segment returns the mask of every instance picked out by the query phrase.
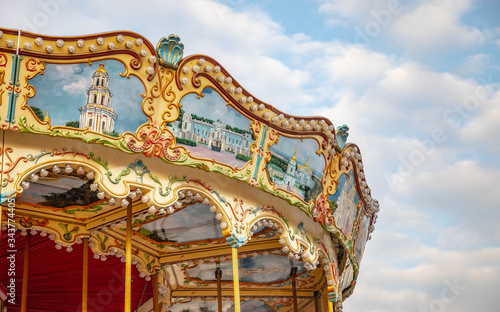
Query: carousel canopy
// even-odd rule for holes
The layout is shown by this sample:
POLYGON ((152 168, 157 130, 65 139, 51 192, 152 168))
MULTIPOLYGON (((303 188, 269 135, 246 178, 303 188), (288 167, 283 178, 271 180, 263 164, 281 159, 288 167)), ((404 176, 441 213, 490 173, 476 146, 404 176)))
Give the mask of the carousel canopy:
POLYGON ((2 304, 12 311, 130 311, 130 307, 139 311, 294 311, 341 311, 343 301, 353 292, 365 244, 374 228, 378 206, 366 182, 360 148, 347 142, 348 126, 335 127, 330 120, 320 117, 291 116, 258 99, 248 91, 216 60, 204 55, 183 56, 183 46, 179 37, 172 35, 161 39, 156 46, 138 34, 125 31, 73 37, 54 37, 7 29, 0 29, 0 126, 3 132, 1 149, 2 215, 1 263, 3 268, 11 266, 11 255, 16 253, 14 288, 6 269, 1 270, 0 279, 11 299, 15 287, 15 299, 2 304))

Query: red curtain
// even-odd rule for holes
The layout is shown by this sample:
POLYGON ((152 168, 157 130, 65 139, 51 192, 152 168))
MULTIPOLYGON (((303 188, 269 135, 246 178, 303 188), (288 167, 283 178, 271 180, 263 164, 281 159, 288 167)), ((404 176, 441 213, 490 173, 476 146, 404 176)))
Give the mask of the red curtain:
MULTIPOLYGON (((72 252, 67 252, 65 248, 57 250, 54 242, 37 234, 30 237, 29 269, 27 311, 38 312, 54 311, 67 312, 81 312, 82 288, 82 277, 83 245, 74 244, 72 252)), ((124 312, 125 264, 113 256, 108 256, 106 261, 93 258, 93 254, 89 247, 88 311, 89 312, 124 312)), ((15 305, 7 303, 8 311, 20 311, 21 304, 25 237, 16 232, 15 274, 16 296, 15 305)), ((137 269, 133 265, 132 270, 132 311, 137 309, 144 290, 141 306, 153 296, 153 284, 140 277, 137 269)), ((0 281, 6 288, 9 284, 8 268, 10 264, 7 241, 7 231, 3 231, 0 243, 0 281)))

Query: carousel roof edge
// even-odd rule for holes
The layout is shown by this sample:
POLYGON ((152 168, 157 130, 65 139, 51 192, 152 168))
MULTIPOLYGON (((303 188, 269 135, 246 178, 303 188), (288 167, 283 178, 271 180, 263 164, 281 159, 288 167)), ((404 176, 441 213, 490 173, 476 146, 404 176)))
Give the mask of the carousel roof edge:
MULTIPOLYGON (((180 89, 184 89, 186 74, 192 73, 193 82, 201 86, 196 80, 202 78, 211 79, 214 84, 219 86, 218 91, 225 94, 229 98, 234 100, 233 104, 245 108, 245 113, 259 120, 265 124, 289 134, 297 134, 306 135, 321 134, 326 140, 329 133, 335 135, 344 125, 335 129, 331 120, 322 116, 298 116, 286 113, 254 96, 232 77, 228 71, 216 60, 212 57, 200 54, 195 54, 183 57, 184 46, 176 34, 161 38, 155 47, 146 37, 134 32, 121 30, 74 36, 45 35, 16 29, 0 28, 0 52, 16 53, 28 56, 36 56, 56 62, 62 61, 89 60, 109 56, 120 50, 128 50, 128 53, 133 53, 137 64, 140 68, 143 63, 150 63, 151 67, 146 68, 146 73, 148 80, 152 79, 153 74, 158 71, 157 65, 176 70, 176 81, 180 89), (146 61, 141 56, 143 44, 152 55, 146 61), (213 72, 219 74, 215 79, 206 74, 213 72), (196 61, 192 68, 185 67, 190 61, 196 61), (119 44, 125 42, 126 49, 120 49, 119 44), (208 61, 216 66, 202 66, 208 61), (136 38, 133 42, 124 41, 130 37, 136 38), (115 42, 108 40, 112 37, 116 37, 115 42), (95 40, 96 44, 87 42, 95 40), (152 56, 157 57, 154 62, 152 56), (23 38, 32 41, 23 41, 23 38)), ((339 150, 343 147, 337 148, 338 141, 330 137, 330 143, 339 150)))
MULTIPOLYGON (((209 56, 198 54, 183 57, 184 45, 176 34, 164 37, 155 45, 139 34, 128 31, 115 31, 77 36, 48 36, 12 29, 0 28, 0 74, 2 70, 2 52, 26 57, 24 69, 26 84, 18 93, 26 99, 20 109, 7 113, 12 115, 12 124, 1 128, 18 131, 75 138, 85 142, 97 143, 129 153, 141 153, 148 157, 156 156, 169 163, 194 167, 210 172, 214 171, 247 183, 283 199, 292 205, 298 207, 331 232, 341 233, 334 219, 329 197, 336 195, 338 181, 341 175, 352 176, 359 199, 366 207, 362 211, 370 220, 368 235, 372 232, 379 206, 377 201, 371 197, 371 191, 366 183, 360 150, 355 144, 347 142, 349 128, 345 125, 336 128, 330 120, 324 117, 300 117, 287 114, 253 96, 217 61, 209 56), (88 129, 66 135, 60 133, 71 133, 66 126, 51 125, 50 120, 37 120, 33 117, 27 122, 23 122, 21 111, 35 94, 28 82, 38 74, 43 75, 45 62, 55 64, 98 63, 110 59, 120 60, 125 67, 122 77, 137 76, 144 88, 142 110, 147 116, 147 122, 132 131, 121 133, 116 139, 88 129), (174 137, 164 138, 163 133, 167 132, 167 124, 176 122, 182 107, 181 99, 190 94, 198 95, 198 99, 203 98, 205 88, 212 88, 239 113, 251 121, 250 128, 255 141, 248 150, 247 163, 238 168, 217 159, 197 156, 187 148, 175 146, 181 141, 174 137), (313 140, 318 144, 318 149, 313 151, 325 162, 319 171, 321 192, 307 197, 292 190, 296 180, 290 180, 287 187, 277 186, 278 175, 286 175, 288 169, 272 173, 267 164, 273 157, 271 149, 285 139, 302 141, 313 140), (159 142, 146 142, 153 130, 161 144, 159 149, 154 145, 159 142), (29 63, 29 58, 36 59, 39 63, 29 63), (165 110, 158 112, 158 107, 165 110)), ((302 164, 292 156, 275 153, 289 164, 292 158, 297 169, 300 164, 304 172, 314 171, 307 166, 310 158, 303 157, 302 164)), ((344 249, 349 250, 349 239, 340 234, 345 244, 344 249)), ((243 149, 231 151, 235 154, 243 153, 243 149)))

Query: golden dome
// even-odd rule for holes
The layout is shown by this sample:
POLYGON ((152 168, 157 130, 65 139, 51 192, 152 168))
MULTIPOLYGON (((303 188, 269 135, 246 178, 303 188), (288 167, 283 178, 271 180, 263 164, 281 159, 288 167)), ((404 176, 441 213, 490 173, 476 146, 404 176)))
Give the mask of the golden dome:
POLYGON ((49 110, 47 108, 46 115, 43 121, 46 122, 50 122, 49 114, 49 110))
POLYGON ((96 70, 96 74, 98 72, 102 72, 107 73, 107 72, 104 68, 104 66, 102 62, 99 67, 100 68, 96 70))
POLYGON ((296 151, 295 149, 294 154, 291 159, 292 161, 296 161, 296 151))

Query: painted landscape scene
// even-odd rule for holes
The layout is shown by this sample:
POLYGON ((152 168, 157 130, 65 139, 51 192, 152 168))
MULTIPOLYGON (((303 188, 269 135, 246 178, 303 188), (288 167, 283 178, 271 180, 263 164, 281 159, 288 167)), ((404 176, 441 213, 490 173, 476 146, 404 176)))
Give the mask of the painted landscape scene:
POLYGON ((250 145, 256 141, 250 128, 250 120, 243 116, 233 108, 227 105, 225 100, 216 92, 210 88, 205 88, 203 91, 204 96, 199 99, 196 94, 189 94, 183 97, 181 101, 182 107, 177 121, 173 122, 168 125, 169 130, 173 133, 176 138, 177 143, 186 147, 192 156, 209 159, 213 158, 218 161, 229 165, 241 167, 251 159, 250 145))
POLYGON ((340 177, 335 194, 329 196, 329 200, 332 208, 332 211, 336 226, 341 229, 345 236, 349 237, 353 230, 354 223, 358 216, 358 213, 361 211, 362 203, 359 199, 355 184, 353 172, 351 170, 348 177, 345 173, 340 177))
POLYGON ((271 159, 266 164, 266 168, 268 172, 270 181, 274 183, 278 187, 282 188, 294 194, 306 202, 316 198, 321 193, 321 179, 325 166, 324 157, 315 153, 319 148, 317 141, 313 139, 294 139, 285 137, 281 137, 278 142, 270 147, 271 159))
POLYGON ((134 133, 139 126, 147 122, 147 116, 143 114, 141 106, 142 100, 141 94, 145 89, 137 77, 132 76, 128 79, 119 75, 126 70, 123 64, 115 60, 107 60, 102 62, 95 62, 90 65, 86 63, 72 64, 47 64, 43 75, 38 75, 29 81, 36 90, 36 95, 28 101, 28 104, 40 121, 50 121, 51 126, 65 126, 82 129, 86 129, 114 137, 118 137, 120 133, 129 132, 134 133))
POLYGON ((355 256, 359 264, 360 261, 361 262, 365 247, 367 239, 368 239, 368 231, 370 223, 370 218, 365 215, 361 220, 361 221, 358 228, 358 232, 355 240, 354 251, 355 256))

